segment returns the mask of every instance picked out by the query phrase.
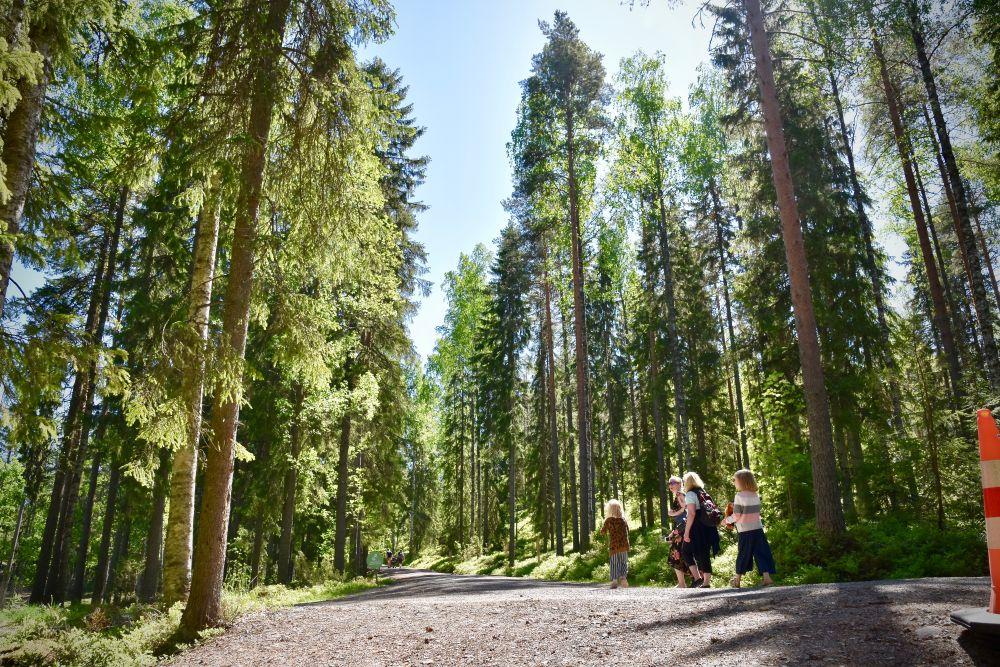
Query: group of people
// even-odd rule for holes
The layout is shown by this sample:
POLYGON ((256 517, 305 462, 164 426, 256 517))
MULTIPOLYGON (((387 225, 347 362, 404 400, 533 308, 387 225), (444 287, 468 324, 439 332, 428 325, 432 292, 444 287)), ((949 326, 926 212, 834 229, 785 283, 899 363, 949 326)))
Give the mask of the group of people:
MULTIPOLYGON (((670 544, 668 563, 675 573, 680 588, 711 588, 712 556, 720 552, 719 526, 738 531, 738 550, 734 577, 729 581, 732 587, 740 588, 743 575, 751 571, 755 562, 764 586, 772 586, 775 563, 761 520, 761 502, 755 477, 750 470, 740 469, 732 478, 737 492, 734 499, 723 512, 705 489, 705 485, 697 473, 688 471, 682 478, 671 477, 668 482, 671 507, 668 513, 673 521, 673 527, 666 539, 670 544)), ((608 535, 609 543, 611 588, 628 587, 629 528, 619 500, 609 500, 605 509, 606 519, 599 533, 608 535)))
POLYGON ((391 548, 385 550, 385 565, 388 567, 400 567, 403 563, 405 554, 402 549, 399 550, 394 553, 391 548))

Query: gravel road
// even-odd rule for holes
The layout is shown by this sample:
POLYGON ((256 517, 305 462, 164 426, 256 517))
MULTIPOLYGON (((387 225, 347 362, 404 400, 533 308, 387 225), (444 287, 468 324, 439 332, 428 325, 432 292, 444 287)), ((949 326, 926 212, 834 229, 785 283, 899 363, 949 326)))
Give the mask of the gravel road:
POLYGON ((605 586, 557 583, 504 577, 458 576, 411 570, 394 570, 392 585, 346 598, 244 617, 223 635, 172 660, 171 665, 311 665, 418 665, 783 665, 787 664, 880 665, 1000 665, 1000 642, 991 644, 961 631, 947 616, 958 607, 984 606, 990 588, 986 578, 927 579, 752 589, 681 590, 670 588, 637 588, 610 590, 605 586))

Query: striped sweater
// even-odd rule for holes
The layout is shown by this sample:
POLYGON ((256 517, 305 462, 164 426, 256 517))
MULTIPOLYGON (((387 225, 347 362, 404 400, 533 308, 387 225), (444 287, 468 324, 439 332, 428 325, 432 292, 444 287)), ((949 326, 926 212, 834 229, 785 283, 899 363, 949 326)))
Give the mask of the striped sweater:
POLYGON ((733 514, 725 519, 726 523, 735 524, 740 533, 764 528, 760 517, 761 500, 757 492, 741 491, 736 494, 733 504, 733 514))

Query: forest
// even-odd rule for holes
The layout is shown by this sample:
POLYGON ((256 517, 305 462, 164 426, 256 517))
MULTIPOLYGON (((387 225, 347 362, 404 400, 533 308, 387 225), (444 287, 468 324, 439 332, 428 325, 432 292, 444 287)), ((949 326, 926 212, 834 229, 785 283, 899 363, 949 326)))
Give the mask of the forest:
MULTIPOLYGON (((719 500, 732 496, 731 473, 750 467, 760 478, 764 517, 788 582, 983 574, 986 563, 975 414, 1000 405, 997 256, 1000 251, 1000 7, 988 0, 720 0, 683 4, 682 15, 712 26, 711 61, 690 91, 671 90, 665 72, 671 47, 606 63, 565 11, 538 18, 543 45, 526 67, 506 149, 514 178, 503 206, 508 221, 493 245, 470 248, 443 280, 447 312, 428 360, 415 353, 408 326, 431 286, 417 224, 430 216, 419 196, 429 163, 404 74, 366 51, 392 36, 397 21, 389 0, 4 0, 0 73, 0 542, 0 604, 26 615, 33 609, 76 609, 89 631, 137 623, 122 616, 170 612, 157 642, 187 643, 231 618, 226 595, 325 585, 365 574, 369 553, 400 549, 430 568, 592 579, 589 557, 608 552, 596 533, 607 498, 621 499, 638 536, 654 549, 669 522, 666 478, 694 469, 719 500)), ((617 10, 677 8, 673 0, 632 0, 617 10)), ((650 562, 644 583, 669 582, 667 564, 650 562)))

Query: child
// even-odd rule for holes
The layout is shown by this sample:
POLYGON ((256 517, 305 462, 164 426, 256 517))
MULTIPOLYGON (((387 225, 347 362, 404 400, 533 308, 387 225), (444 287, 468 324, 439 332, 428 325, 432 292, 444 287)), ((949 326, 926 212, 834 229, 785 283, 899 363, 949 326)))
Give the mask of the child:
POLYGON ((725 517, 724 523, 729 527, 735 525, 738 531, 738 551, 735 568, 736 574, 730 582, 732 587, 739 589, 742 575, 751 570, 755 561, 759 572, 762 576, 764 587, 774 584, 771 576, 775 571, 774 559, 764 531, 760 516, 761 502, 756 481, 752 472, 746 468, 736 472, 733 479, 737 492, 732 506, 733 510, 730 516, 725 517))
POLYGON ((605 510, 606 519, 599 533, 609 535, 610 572, 611 588, 615 590, 619 585, 623 588, 628 588, 627 576, 628 572, 629 532, 628 524, 624 518, 622 505, 617 499, 608 500, 605 510))

